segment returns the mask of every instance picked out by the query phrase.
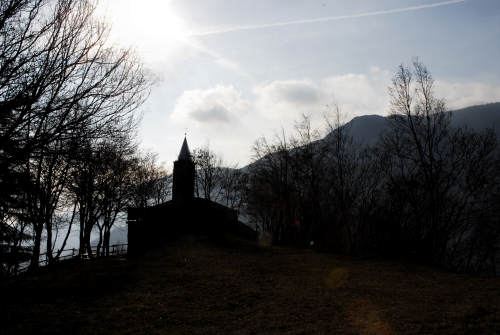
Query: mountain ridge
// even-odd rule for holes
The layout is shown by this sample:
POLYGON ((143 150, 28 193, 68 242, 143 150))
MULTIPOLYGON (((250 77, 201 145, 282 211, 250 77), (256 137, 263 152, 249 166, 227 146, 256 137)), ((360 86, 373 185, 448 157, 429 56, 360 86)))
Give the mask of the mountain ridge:
MULTIPOLYGON (((449 111, 452 113, 451 126, 456 128, 465 126, 475 131, 482 131, 488 128, 493 129, 499 139, 500 137, 500 102, 469 106, 464 108, 449 111)), ((355 118, 343 125, 348 131, 350 136, 352 136, 355 142, 364 145, 375 145, 379 137, 384 131, 389 129, 388 116, 384 116, 373 114, 354 117, 355 118)), ((334 130, 325 136, 322 140, 327 139, 334 134, 334 130)))

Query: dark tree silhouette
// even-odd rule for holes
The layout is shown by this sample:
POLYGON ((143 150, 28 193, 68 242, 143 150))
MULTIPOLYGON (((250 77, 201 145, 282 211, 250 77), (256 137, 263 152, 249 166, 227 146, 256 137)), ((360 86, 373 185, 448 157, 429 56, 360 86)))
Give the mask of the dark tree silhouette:
POLYGON ((206 147, 200 148, 195 148, 193 151, 193 159, 196 169, 195 192, 198 197, 202 197, 208 200, 220 201, 221 194, 222 164, 222 158, 213 152, 208 145, 206 147))
POLYGON ((395 75, 390 89, 391 101, 391 131, 383 137, 383 147, 386 153, 385 157, 389 194, 394 208, 398 213, 402 241, 408 251, 425 260, 443 264, 452 264, 459 268, 472 266, 470 257, 474 258, 479 255, 469 255, 469 261, 458 255, 475 233, 481 220, 479 218, 490 208, 485 198, 491 193, 488 184, 495 174, 492 169, 497 142, 492 131, 479 134, 465 128, 451 128, 451 113, 447 111, 443 100, 435 97, 432 77, 424 65, 415 59, 411 68, 401 65, 395 75))
POLYGON ((70 0, 56 1, 46 0, 2 1, 0 8, 0 153, 0 187, 7 191, 0 199, 1 218, 14 217, 17 225, 31 225, 34 235, 32 266, 37 267, 44 225, 49 236, 47 248, 51 249, 52 218, 63 190, 67 174, 71 169, 70 160, 66 159, 68 152, 74 153, 74 144, 82 143, 78 138, 95 140, 110 136, 133 116, 132 112, 143 102, 149 91, 150 84, 140 63, 130 51, 113 48, 106 43, 109 30, 105 23, 96 19, 94 13, 97 2, 70 0))
POLYGON ((295 134, 288 136, 283 133, 271 142, 262 137, 254 145, 254 160, 249 167, 248 187, 244 210, 258 228, 272 234, 274 242, 302 244, 312 241, 319 248, 354 254, 377 253, 397 257, 406 257, 465 271, 492 271, 500 237, 498 196, 500 187, 498 143, 494 131, 475 132, 468 128, 452 127, 452 115, 446 108, 444 101, 435 96, 432 76, 422 63, 415 59, 411 67, 400 65, 389 89, 391 100, 388 130, 379 139, 377 145, 364 147, 353 140, 346 125, 342 124, 340 107, 335 108, 333 118, 327 123, 328 135, 322 139, 314 134, 307 117, 299 123, 295 134))

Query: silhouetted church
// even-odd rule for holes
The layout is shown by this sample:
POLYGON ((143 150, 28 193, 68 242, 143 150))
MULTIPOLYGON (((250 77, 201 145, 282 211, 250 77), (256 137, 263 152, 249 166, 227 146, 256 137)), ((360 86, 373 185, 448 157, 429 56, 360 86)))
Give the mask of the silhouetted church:
POLYGON ((177 160, 174 164, 173 179, 172 200, 156 206, 145 208, 128 208, 128 254, 133 255, 141 253, 149 247, 157 245, 173 239, 179 235, 188 233, 214 235, 221 234, 227 231, 236 231, 238 226, 238 218, 237 211, 203 198, 194 197, 195 175, 195 166, 190 153, 186 138, 185 137, 177 160))

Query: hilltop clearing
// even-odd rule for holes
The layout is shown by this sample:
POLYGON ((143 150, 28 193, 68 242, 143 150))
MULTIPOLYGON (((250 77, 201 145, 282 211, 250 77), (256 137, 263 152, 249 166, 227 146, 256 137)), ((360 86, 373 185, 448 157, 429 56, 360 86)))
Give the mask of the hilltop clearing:
POLYGON ((50 271, 43 269, 37 274, 19 278, 15 281, 0 284, 2 299, 1 332, 9 334, 25 333, 50 334, 301 334, 323 333, 368 334, 418 334, 423 333, 452 334, 461 333, 480 334, 498 333, 500 329, 500 278, 453 274, 434 268, 377 260, 367 260, 317 253, 311 250, 275 247, 261 248, 253 243, 231 239, 221 245, 199 237, 187 237, 182 240, 152 252, 142 258, 128 261, 120 258, 99 259, 91 262, 61 264, 50 271))

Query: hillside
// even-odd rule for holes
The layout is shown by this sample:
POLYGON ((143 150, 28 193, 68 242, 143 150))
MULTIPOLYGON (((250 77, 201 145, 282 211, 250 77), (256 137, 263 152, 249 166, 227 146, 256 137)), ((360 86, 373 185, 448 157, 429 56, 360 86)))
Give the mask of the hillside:
POLYGON ((117 258, 103 259, 83 264, 73 263, 62 264, 50 272, 43 271, 38 274, 0 285, 3 311, 0 317, 2 333, 13 334, 216 334, 227 333, 250 334, 309 334, 313 333, 374 334, 417 334, 424 333, 447 334, 487 334, 500 332, 500 282, 498 278, 454 274, 432 268, 386 261, 357 259, 317 253, 310 250, 274 247, 262 248, 249 242, 232 239, 221 245, 200 238, 188 237, 183 240, 155 251, 143 258, 129 261, 117 258))
MULTIPOLYGON (((487 128, 492 128, 496 133, 498 138, 500 138, 500 102, 481 105, 477 105, 457 110, 452 111, 452 121, 451 123, 453 127, 468 127, 477 131, 481 131, 487 128)), ((365 115, 354 118, 344 126, 348 129, 350 134, 356 142, 366 145, 372 145, 376 144, 379 135, 388 129, 388 125, 385 117, 377 115, 365 115)), ((328 138, 332 134, 329 134, 325 137, 328 138)))
MULTIPOLYGON (((451 111, 452 115, 451 124, 454 127, 466 127, 480 132, 488 128, 494 129, 498 139, 500 139, 500 102, 487 104, 470 106, 462 109, 451 111)), ((359 144, 372 146, 376 145, 380 135, 389 129, 389 124, 386 117, 378 115, 362 115, 354 118, 343 125, 355 142, 359 144)), ((315 142, 315 146, 324 143, 329 143, 329 141, 335 133, 335 129, 323 138, 315 142)), ((252 165, 257 162, 253 162, 248 165, 241 168, 241 171, 247 172, 252 165)))
POLYGON ((455 126, 467 126, 477 131, 487 128, 491 128, 494 129, 498 137, 500 137, 500 102, 473 106, 453 111, 453 115, 452 124, 455 126))

